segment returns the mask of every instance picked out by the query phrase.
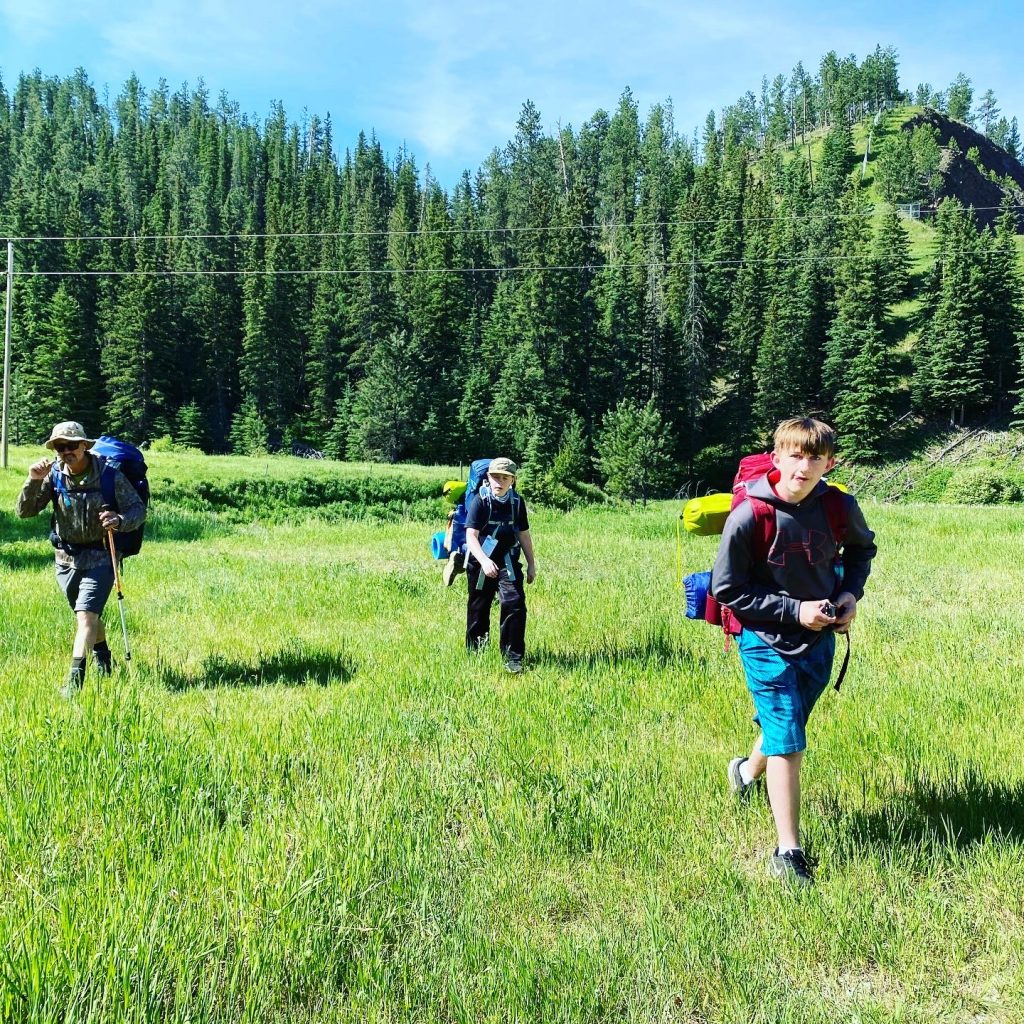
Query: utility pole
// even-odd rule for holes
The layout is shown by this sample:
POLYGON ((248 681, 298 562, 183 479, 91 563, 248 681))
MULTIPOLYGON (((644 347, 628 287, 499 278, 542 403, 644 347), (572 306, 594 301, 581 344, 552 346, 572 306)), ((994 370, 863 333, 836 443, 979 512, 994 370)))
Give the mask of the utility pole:
POLYGON ((2 415, 2 424, 0 428, 0 446, 2 453, 0 460, 0 468, 8 468, 8 429, 11 355, 12 305, 14 248, 12 240, 7 239, 6 309, 4 343, 2 415))

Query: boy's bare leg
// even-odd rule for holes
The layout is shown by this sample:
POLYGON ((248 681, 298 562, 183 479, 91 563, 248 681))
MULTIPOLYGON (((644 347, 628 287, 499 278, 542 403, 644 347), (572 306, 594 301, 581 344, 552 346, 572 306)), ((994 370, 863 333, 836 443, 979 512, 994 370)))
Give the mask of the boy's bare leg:
POLYGON ((769 800, 778 833, 778 845, 780 849, 799 847, 800 771, 803 751, 784 755, 774 755, 767 758, 767 785, 769 800))
POLYGON ((751 779, 755 780, 762 777, 766 771, 767 759, 762 751, 763 734, 759 734, 749 755, 746 762, 746 767, 750 774, 751 779))

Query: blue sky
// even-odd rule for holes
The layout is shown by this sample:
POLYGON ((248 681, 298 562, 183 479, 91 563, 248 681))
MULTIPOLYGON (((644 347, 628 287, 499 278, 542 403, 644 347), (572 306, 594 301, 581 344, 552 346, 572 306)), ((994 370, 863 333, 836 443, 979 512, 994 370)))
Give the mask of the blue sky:
POLYGON ((762 75, 787 74, 799 59, 812 74, 828 49, 861 58, 878 43, 897 47, 904 87, 925 81, 944 89, 961 70, 972 79, 976 97, 991 87, 1004 113, 1024 118, 1024 77, 1020 72, 1024 6, 980 0, 972 7, 961 0, 907 0, 882 6, 853 0, 836 7, 820 2, 753 3, 722 0, 635 0, 631 4, 569 0, 458 3, 453 0, 336 0, 135 0, 123 3, 83 0, 0 0, 0 73, 9 88, 24 69, 62 76, 81 65, 99 90, 115 96, 132 70, 151 89, 162 76, 173 90, 203 78, 214 99, 222 90, 262 121, 273 99, 282 99, 290 119, 299 120, 304 110, 332 116, 337 147, 351 146, 359 129, 374 130, 391 155, 403 144, 448 187, 465 167, 475 171, 490 149, 509 139, 523 101, 533 99, 548 127, 580 124, 600 108, 613 110, 624 87, 630 86, 644 114, 652 103, 672 98, 677 127, 688 134, 708 113, 759 87, 762 75))

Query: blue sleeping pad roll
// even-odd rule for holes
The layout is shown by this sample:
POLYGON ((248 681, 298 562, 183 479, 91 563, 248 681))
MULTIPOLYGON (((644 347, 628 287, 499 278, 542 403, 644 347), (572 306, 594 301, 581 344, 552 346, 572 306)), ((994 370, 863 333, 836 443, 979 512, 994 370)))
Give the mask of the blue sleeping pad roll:
POLYGON ((707 599, 711 584, 712 571, 704 571, 690 574, 684 577, 683 581, 686 599, 686 617, 692 619, 703 620, 705 615, 707 599))
POLYGON ((443 560, 448 558, 449 552, 445 545, 445 539, 446 535, 445 531, 439 531, 432 536, 431 541, 431 545, 432 555, 435 560, 443 560))

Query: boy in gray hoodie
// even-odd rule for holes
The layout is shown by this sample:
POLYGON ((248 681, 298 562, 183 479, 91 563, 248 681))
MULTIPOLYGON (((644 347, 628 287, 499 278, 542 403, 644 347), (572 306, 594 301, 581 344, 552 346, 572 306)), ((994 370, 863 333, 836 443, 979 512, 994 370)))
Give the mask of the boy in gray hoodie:
POLYGON ((773 471, 747 485, 747 495, 768 505, 776 523, 766 558, 756 558, 755 532, 758 528, 752 503, 744 500, 728 517, 713 571, 712 595, 731 610, 744 628, 737 641, 760 732, 749 756, 733 758, 727 769, 732 792, 744 799, 764 775, 778 835, 778 845, 769 862, 769 874, 802 886, 813 884, 812 867, 801 848, 799 830, 800 774, 808 716, 830 680, 837 633, 850 630, 876 550, 873 536, 854 497, 844 494, 846 530, 842 551, 842 571, 838 571, 838 548, 823 498, 829 487, 821 478, 834 466, 835 432, 815 418, 796 418, 781 422, 774 434, 773 471))

